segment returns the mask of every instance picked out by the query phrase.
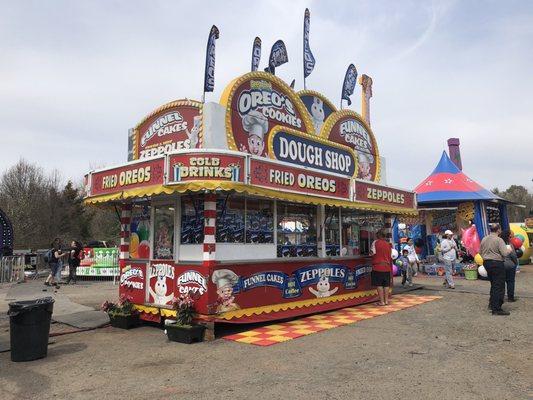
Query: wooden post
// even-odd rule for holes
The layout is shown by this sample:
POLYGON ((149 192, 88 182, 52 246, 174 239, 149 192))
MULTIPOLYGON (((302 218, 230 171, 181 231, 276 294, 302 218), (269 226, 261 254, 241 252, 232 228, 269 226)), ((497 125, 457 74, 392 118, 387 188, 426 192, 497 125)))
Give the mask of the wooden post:
POLYGON ((370 99, 372 96, 372 82, 373 84, 372 78, 367 75, 362 74, 359 81, 362 87, 362 117, 365 121, 370 127, 370 99))

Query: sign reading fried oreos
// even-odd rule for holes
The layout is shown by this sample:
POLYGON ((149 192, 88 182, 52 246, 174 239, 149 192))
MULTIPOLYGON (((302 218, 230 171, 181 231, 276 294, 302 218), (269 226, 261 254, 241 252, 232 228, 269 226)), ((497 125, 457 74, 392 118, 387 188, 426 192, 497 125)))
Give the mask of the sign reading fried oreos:
POLYGON ((264 156, 268 155, 267 143, 271 129, 277 125, 305 132, 313 130, 309 117, 304 105, 294 91, 281 80, 270 74, 262 72, 250 72, 231 83, 222 96, 221 103, 226 106, 226 129, 229 148, 258 156, 264 156))
POLYGON ((272 130, 269 143, 270 155, 278 160, 302 166, 340 174, 352 177, 356 169, 356 160, 354 152, 349 147, 337 145, 334 143, 325 141, 318 138, 281 127, 277 127, 272 130))

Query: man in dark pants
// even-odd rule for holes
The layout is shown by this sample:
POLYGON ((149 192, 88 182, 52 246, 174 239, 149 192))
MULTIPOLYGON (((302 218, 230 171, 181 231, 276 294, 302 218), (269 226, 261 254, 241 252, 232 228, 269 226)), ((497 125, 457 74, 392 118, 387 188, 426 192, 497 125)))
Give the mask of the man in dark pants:
POLYGON ((490 306, 493 315, 509 315, 510 313, 502 309, 505 292, 505 276, 504 258, 511 252, 507 248, 503 239, 498 236, 501 234, 501 229, 499 224, 490 224, 490 234, 482 239, 480 246, 480 254, 483 259, 485 268, 487 271, 488 277, 491 283, 490 296, 490 306))

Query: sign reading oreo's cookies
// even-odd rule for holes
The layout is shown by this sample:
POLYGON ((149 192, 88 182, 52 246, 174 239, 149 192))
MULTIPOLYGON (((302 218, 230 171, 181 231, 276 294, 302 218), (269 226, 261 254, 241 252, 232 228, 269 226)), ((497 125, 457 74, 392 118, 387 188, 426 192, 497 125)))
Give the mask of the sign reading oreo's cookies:
POLYGON ((222 96, 221 103, 226 106, 226 130, 229 149, 236 150, 258 156, 269 156, 267 144, 272 130, 275 126, 281 126, 303 132, 313 132, 313 126, 304 105, 299 98, 289 86, 274 75, 262 72, 252 72, 242 76, 229 85, 222 96))

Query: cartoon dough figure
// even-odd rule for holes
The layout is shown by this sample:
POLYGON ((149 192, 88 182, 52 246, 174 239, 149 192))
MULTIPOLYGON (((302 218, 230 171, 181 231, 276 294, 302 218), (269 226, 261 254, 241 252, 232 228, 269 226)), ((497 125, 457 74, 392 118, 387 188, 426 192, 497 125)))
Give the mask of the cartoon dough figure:
POLYGON ((374 162, 374 156, 369 153, 358 151, 358 178, 365 180, 372 180, 371 166, 374 162))
POLYGON ((313 97, 313 103, 311 106, 311 113, 315 130, 315 135, 319 135, 321 129, 325 118, 325 115, 323 107, 323 101, 317 97, 313 97))
POLYGON ((243 128, 248 134, 248 149, 250 153, 254 155, 261 156, 263 153, 265 145, 264 141, 264 137, 268 130, 268 120, 263 114, 256 110, 252 110, 242 120, 243 128))
POLYGON ((316 296, 318 298, 323 298, 328 297, 332 295, 338 291, 338 288, 333 288, 335 289, 330 290, 331 287, 329 282, 329 278, 325 275, 321 275, 317 284, 317 288, 315 291, 315 289, 311 287, 309 288, 310 292, 316 296))
POLYGON ((149 286, 149 292, 151 296, 152 296, 154 300, 154 304, 165 305, 173 299, 175 295, 171 292, 168 296, 167 293, 166 275, 158 275, 157 280, 155 284, 155 291, 149 286))
POLYGON ((233 295, 233 286, 238 282, 238 277, 233 271, 225 269, 221 269, 213 272, 212 278, 212 282, 217 286, 218 302, 217 311, 219 313, 237 310, 240 309, 239 305, 234 302, 235 298, 233 295))

